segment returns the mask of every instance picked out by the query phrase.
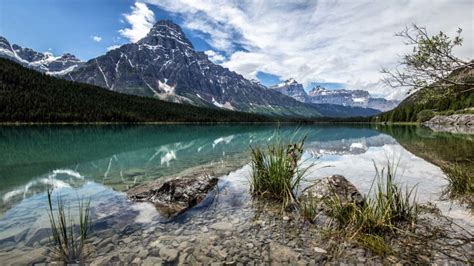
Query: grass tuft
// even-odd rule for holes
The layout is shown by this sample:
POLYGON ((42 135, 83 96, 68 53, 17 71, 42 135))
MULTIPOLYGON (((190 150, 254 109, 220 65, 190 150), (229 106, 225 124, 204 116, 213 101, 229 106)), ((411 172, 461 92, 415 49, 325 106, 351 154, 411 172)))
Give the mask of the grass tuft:
POLYGON ((468 203, 470 210, 474 209, 474 174, 470 168, 458 163, 447 163, 441 166, 443 171, 446 175, 446 178, 449 183, 447 187, 443 192, 444 195, 451 199, 457 199, 464 203, 468 203))
POLYGON ((359 205, 354 202, 345 205, 335 192, 327 201, 330 210, 328 215, 334 220, 338 222, 339 228, 343 228, 350 239, 355 239, 363 245, 371 249, 378 254, 389 254, 388 250, 383 239, 387 234, 394 233, 402 228, 409 228, 416 222, 418 211, 414 189, 402 189, 401 185, 395 182, 397 165, 388 162, 387 167, 380 169, 374 164, 376 172, 376 177, 375 177, 368 195, 365 199, 363 205, 359 205))
POLYGON ((303 147, 305 138, 290 144, 284 144, 281 140, 277 140, 274 144, 267 145, 266 149, 255 147, 251 147, 251 165, 252 171, 250 179, 250 186, 251 194, 256 197, 263 197, 280 202, 282 202, 284 208, 294 203, 298 203, 295 193, 307 171, 312 166, 306 167, 300 167, 299 165, 303 152, 303 147))
POLYGON ((73 263, 83 262, 87 255, 85 251, 85 243, 91 229, 90 205, 90 201, 84 202, 79 199, 78 211, 79 225, 75 224, 70 212, 66 213, 64 205, 61 196, 57 196, 57 208, 56 213, 53 209, 52 197, 52 193, 49 189, 47 193, 48 197, 49 213, 48 213, 51 226, 51 233, 50 237, 52 257, 57 260, 62 261, 68 264, 73 263))

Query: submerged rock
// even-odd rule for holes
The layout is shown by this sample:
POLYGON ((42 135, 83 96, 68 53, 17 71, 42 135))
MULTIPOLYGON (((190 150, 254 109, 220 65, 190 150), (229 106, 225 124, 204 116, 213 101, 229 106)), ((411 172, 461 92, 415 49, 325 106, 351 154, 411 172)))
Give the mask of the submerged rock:
POLYGON ((158 180, 149 184, 128 191, 128 196, 131 200, 138 201, 147 201, 153 203, 162 214, 170 217, 181 213, 197 204, 206 198, 209 191, 214 188, 217 183, 218 179, 204 174, 197 176, 189 176, 175 177, 164 180, 158 180))
POLYGON ((339 175, 333 175, 328 177, 314 181, 314 184, 310 186, 303 190, 302 194, 299 199, 302 204, 312 204, 317 212, 325 211, 329 210, 327 206, 325 201, 334 195, 334 194, 338 196, 342 204, 347 204, 353 202, 357 204, 363 204, 364 198, 354 185, 350 182, 343 176, 339 175))

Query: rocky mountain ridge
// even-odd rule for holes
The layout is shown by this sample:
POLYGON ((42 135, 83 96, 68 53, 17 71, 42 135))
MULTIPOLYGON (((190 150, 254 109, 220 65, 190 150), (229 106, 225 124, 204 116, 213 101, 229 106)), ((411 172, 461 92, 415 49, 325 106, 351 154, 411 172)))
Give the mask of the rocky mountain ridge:
POLYGON ((15 44, 12 45, 5 37, 0 36, 0 57, 12 60, 24 66, 46 74, 58 76, 66 75, 84 63, 73 55, 68 53, 56 57, 50 52, 41 53, 29 48, 25 48, 15 44))
POLYGON ((270 87, 270 88, 280 92, 297 100, 306 103, 340 105, 345 106, 366 108, 370 108, 382 111, 387 111, 396 107, 399 102, 382 98, 376 98, 371 96, 368 91, 362 90, 351 90, 345 89, 333 90, 329 90, 319 86, 315 87, 308 94, 303 88, 302 84, 298 83, 295 79, 291 78, 277 85, 270 87))
POLYGON ((147 35, 136 43, 129 43, 108 52, 106 54, 90 60, 64 77, 71 80, 87 83, 103 87, 113 91, 144 96, 148 96, 170 101, 233 110, 292 116, 318 116, 319 114, 315 108, 295 100, 255 82, 246 79, 242 76, 210 61, 205 53, 196 51, 179 26, 168 20, 163 20, 157 22, 147 35))

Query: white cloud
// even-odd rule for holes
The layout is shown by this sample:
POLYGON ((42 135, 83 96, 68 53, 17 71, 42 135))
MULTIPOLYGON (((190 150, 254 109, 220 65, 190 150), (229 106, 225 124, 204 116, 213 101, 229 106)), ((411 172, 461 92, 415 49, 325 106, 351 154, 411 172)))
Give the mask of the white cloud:
POLYGON ((218 64, 222 63, 225 59, 226 58, 222 55, 212 50, 208 50, 204 52, 209 58, 211 61, 217 64, 218 64))
POLYGON ((100 42, 102 39, 102 37, 98 36, 91 36, 91 39, 96 42, 100 42))
POLYGON ((253 79, 258 71, 265 71, 279 76, 283 79, 293 77, 307 86, 312 82, 332 82, 345 83, 350 88, 362 88, 380 96, 400 97, 403 93, 386 87, 379 82, 382 76, 379 71, 382 66, 395 66, 400 55, 410 50, 394 33, 413 23, 426 26, 433 34, 440 30, 453 35, 458 27, 464 28, 464 44, 458 51, 460 57, 470 57, 474 54, 473 44, 472 4, 471 0, 430 0, 398 1, 394 0, 382 1, 303 1, 220 1, 206 0, 198 1, 176 0, 144 0, 148 3, 154 4, 167 11, 180 15, 184 21, 181 25, 202 35, 215 50, 225 53, 227 58, 222 65, 253 79))
POLYGON ((136 42, 147 35, 150 30, 155 22, 155 19, 153 11, 149 9, 147 5, 143 3, 137 2, 131 8, 132 10, 130 14, 123 14, 124 17, 127 23, 129 23, 131 27, 129 28, 125 28, 118 31, 124 37, 128 39, 133 42, 136 42))
POLYGON ((108 47, 107 46, 107 51, 110 51, 116 49, 120 47, 120 45, 113 45, 108 47))

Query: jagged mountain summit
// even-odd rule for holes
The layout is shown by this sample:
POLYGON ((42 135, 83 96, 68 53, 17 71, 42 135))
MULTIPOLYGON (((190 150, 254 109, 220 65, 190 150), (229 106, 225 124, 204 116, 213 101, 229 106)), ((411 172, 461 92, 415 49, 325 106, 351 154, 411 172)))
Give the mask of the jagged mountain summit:
POLYGON ((370 95, 368 91, 362 90, 348 90, 344 89, 336 90, 328 90, 322 87, 317 86, 308 93, 304 90, 303 85, 299 83, 294 79, 290 78, 284 82, 271 87, 270 88, 280 92, 297 100, 305 103, 324 104, 338 105, 352 107, 370 108, 382 111, 390 110, 396 107, 398 103, 397 101, 390 101, 383 98, 375 98, 370 95))
POLYGON ((311 102, 309 97, 305 90, 304 91, 303 85, 298 83, 295 79, 291 78, 284 82, 273 86, 271 87, 270 88, 280 92, 297 100, 303 102, 311 102))
POLYGON ((48 52, 42 53, 29 48, 25 48, 15 44, 12 45, 6 38, 0 36, 0 57, 9 59, 22 65, 40 72, 58 76, 65 75, 72 71, 84 63, 73 55, 68 53, 61 56, 56 57, 52 54, 48 52))
POLYGON ((334 90, 330 90, 320 87, 314 87, 308 94, 311 99, 311 102, 316 103, 321 103, 334 104, 348 106, 376 109, 382 111, 387 111, 392 109, 396 107, 400 102, 393 100, 388 100, 381 98, 372 97, 368 91, 362 90, 350 90, 344 89, 334 90))
POLYGON ((319 116, 318 111, 312 106, 307 105, 268 88, 256 82, 250 81, 233 71, 211 62, 205 53, 196 51, 179 26, 168 20, 163 20, 156 23, 147 35, 137 42, 123 45, 87 62, 82 66, 64 76, 67 79, 101 86, 113 91, 144 96, 156 97, 165 100, 183 103, 189 103, 202 106, 210 106, 241 111, 300 116, 319 116))

